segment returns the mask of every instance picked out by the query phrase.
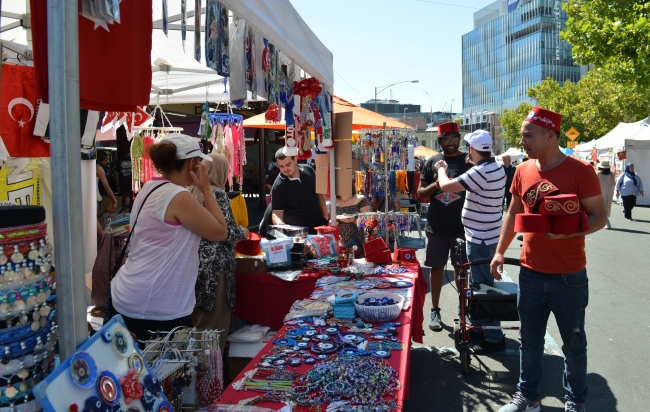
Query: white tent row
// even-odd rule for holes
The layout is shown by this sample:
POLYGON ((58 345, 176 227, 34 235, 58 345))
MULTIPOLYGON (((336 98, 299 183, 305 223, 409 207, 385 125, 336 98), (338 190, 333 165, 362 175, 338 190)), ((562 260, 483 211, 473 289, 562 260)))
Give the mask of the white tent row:
MULTIPOLYGON (((204 46, 205 36, 203 29, 201 35, 201 63, 194 59, 194 2, 187 1, 187 32, 184 50, 182 44, 180 25, 181 0, 168 0, 169 20, 167 37, 162 31, 162 8, 160 2, 154 2, 153 16, 154 22, 151 57, 153 74, 150 104, 200 103, 207 100, 211 102, 229 102, 228 87, 223 84, 223 78, 214 71, 206 67, 204 46)), ((256 48, 257 97, 253 100, 250 91, 247 97, 249 101, 254 100, 266 100, 261 58, 264 38, 281 50, 282 64, 296 63, 295 72, 298 76, 301 70, 325 84, 329 91, 333 92, 333 55, 315 35, 302 19, 288 0, 221 0, 235 16, 244 18, 254 29, 256 48)), ((200 18, 203 27, 205 19, 205 7, 200 18)))
POLYGON ((626 139, 643 140, 650 140, 650 117, 649 117, 637 122, 631 123, 620 123, 608 133, 599 139, 595 140, 594 145, 599 149, 606 149, 618 147, 625 147, 625 143, 626 139))

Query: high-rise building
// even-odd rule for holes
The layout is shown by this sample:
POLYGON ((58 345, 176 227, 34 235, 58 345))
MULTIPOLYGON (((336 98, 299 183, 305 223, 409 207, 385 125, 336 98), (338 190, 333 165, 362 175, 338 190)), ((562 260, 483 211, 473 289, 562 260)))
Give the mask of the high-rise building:
POLYGON ((513 109, 523 102, 534 103, 526 94, 529 89, 550 76, 563 85, 566 80, 577 82, 585 71, 574 65, 570 45, 560 38, 559 32, 565 28, 567 16, 561 5, 567 0, 499 0, 474 13, 474 30, 462 36, 462 47, 463 111, 466 123, 470 125, 481 123, 486 113, 501 114, 503 109, 513 109), (468 118, 471 111, 473 118, 468 118), (477 121, 476 116, 483 116, 477 121))

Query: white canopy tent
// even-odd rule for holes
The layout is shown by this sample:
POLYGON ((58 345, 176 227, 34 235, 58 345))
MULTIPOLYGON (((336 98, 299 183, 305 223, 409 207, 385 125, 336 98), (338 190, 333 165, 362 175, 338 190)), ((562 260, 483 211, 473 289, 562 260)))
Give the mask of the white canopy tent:
MULTIPOLYGON (((167 37, 162 31, 162 9, 158 3, 154 3, 153 17, 154 25, 151 57, 153 74, 150 104, 200 103, 208 100, 212 102, 229 102, 228 87, 224 86, 222 77, 206 66, 203 48, 205 36, 202 28, 201 41, 202 51, 201 62, 194 60, 194 2, 187 1, 187 34, 183 51, 180 27, 181 15, 181 0, 168 0, 169 19, 167 37)), ((284 64, 291 64, 291 59, 295 63, 297 75, 300 69, 324 83, 331 93, 333 89, 333 55, 315 35, 292 6, 289 0, 221 0, 235 16, 244 18, 254 29, 256 36, 256 67, 258 96, 253 100, 250 91, 247 97, 249 101, 254 100, 265 100, 264 83, 261 54, 264 37, 281 51, 281 58, 284 64)), ((205 16, 205 7, 200 20, 203 27, 205 16)))
POLYGON ((606 149, 618 147, 625 147, 625 143, 626 139, 643 140, 650 140, 650 116, 640 121, 632 123, 620 123, 608 133, 595 141, 595 144, 598 149, 606 149))

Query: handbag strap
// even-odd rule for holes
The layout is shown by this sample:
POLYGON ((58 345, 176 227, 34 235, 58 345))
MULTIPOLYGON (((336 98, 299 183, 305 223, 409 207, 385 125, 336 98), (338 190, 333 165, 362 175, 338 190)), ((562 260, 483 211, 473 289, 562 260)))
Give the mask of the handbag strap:
POLYGON ((121 262, 123 261, 126 251, 130 242, 131 235, 132 235, 136 226, 139 215, 143 208, 149 196, 158 189, 164 185, 165 185, 171 182, 164 182, 151 190, 145 197, 136 215, 136 218, 126 240, 116 264, 112 272, 111 277, 111 281, 115 276, 121 266, 121 262))

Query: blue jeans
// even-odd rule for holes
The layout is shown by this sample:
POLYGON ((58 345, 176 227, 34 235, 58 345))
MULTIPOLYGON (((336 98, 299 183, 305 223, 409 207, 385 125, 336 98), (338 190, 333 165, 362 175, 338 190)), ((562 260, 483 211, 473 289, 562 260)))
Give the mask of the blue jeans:
POLYGON ((532 401, 539 401, 545 339, 547 324, 550 313, 553 313, 563 342, 562 349, 565 360, 565 367, 562 384, 568 393, 565 399, 578 403, 584 403, 588 390, 586 381, 587 363, 587 344, 585 328, 585 309, 588 304, 588 279, 586 269, 571 274, 545 274, 522 267, 520 271, 519 282, 518 307, 521 325, 520 368, 520 377, 518 388, 525 397, 532 401))
MULTIPOLYGON (((480 258, 493 258, 496 250, 497 243, 486 245, 484 241, 479 244, 467 241, 466 246, 468 260, 471 262, 480 258)), ((490 272, 489 265, 485 265, 475 266, 471 267, 471 278, 472 282, 478 282, 490 286, 494 285, 494 279, 490 272)), ((499 329, 475 329, 476 332, 484 334, 485 340, 492 343, 497 343, 504 339, 504 333, 499 329)), ((472 326, 500 326, 500 321, 484 321, 472 320, 472 326)))

